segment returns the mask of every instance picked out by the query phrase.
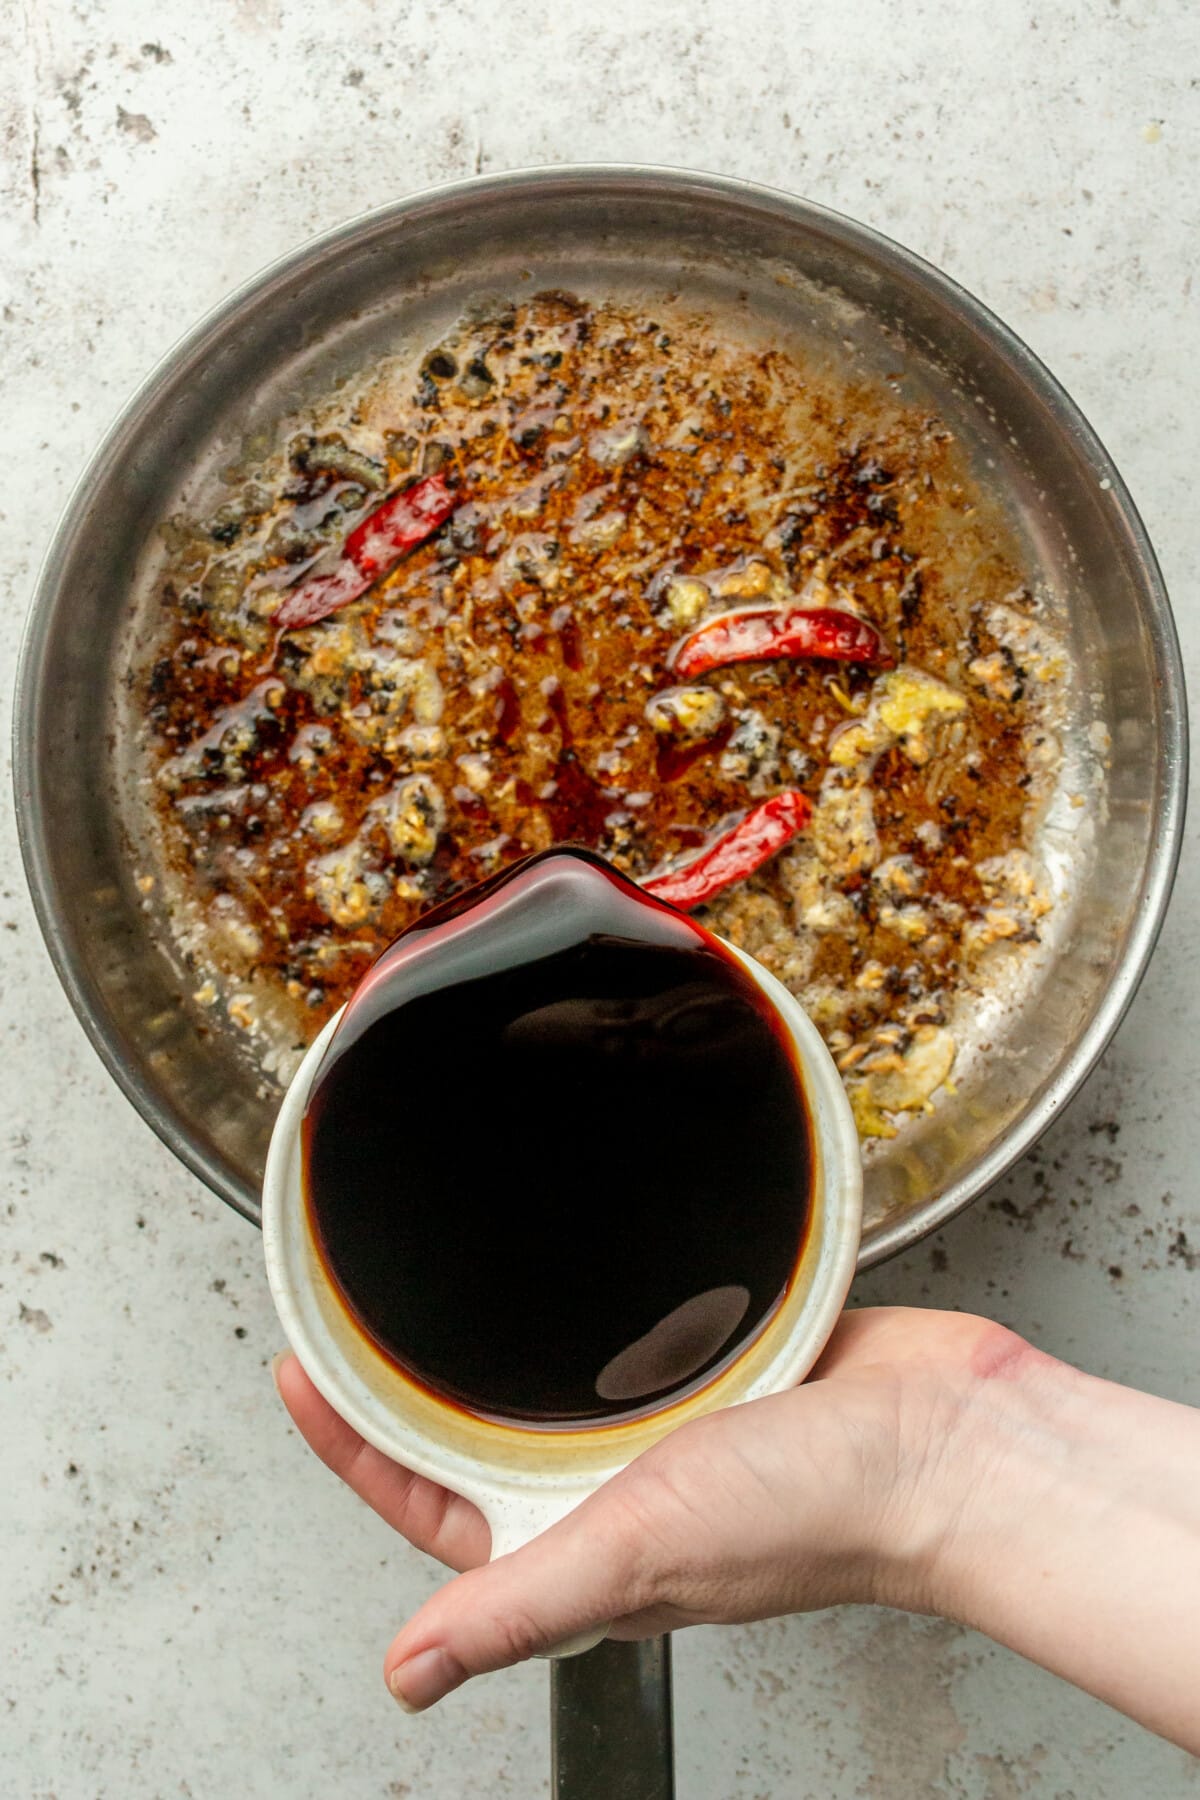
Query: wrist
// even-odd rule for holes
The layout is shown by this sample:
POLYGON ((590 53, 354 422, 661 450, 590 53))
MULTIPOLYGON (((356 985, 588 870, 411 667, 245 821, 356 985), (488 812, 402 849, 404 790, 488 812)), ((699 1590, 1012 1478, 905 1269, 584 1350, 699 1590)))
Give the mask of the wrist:
POLYGON ((985 1631, 993 1628, 996 1592, 1039 1562, 1043 1533, 1057 1533, 1060 1522, 1081 1517, 1085 1497, 1076 1493, 1071 1469, 1072 1447, 1077 1443, 1087 1377, 1008 1333, 1008 1344, 985 1358, 959 1399, 958 1419, 945 1453, 938 1535, 928 1567, 928 1610, 985 1631))
POLYGON ((1121 1387, 1055 1362, 996 1325, 963 1316, 890 1309, 850 1316, 822 1373, 837 1390, 828 1413, 838 1427, 831 1462, 829 1542, 845 1553, 835 1571, 837 1600, 863 1600, 951 1617, 981 1631, 1200 1754, 1195 1696, 1200 1654, 1200 1410, 1121 1387), (850 1461, 839 1471, 837 1450, 850 1461))
POLYGON ((908 1371, 898 1395, 897 1452, 886 1495, 876 1515, 872 1600, 911 1611, 934 1614, 986 1629, 989 1584, 999 1565, 1024 1553, 1031 1520, 1059 1507, 1066 1476, 1069 1418, 1078 1403, 1076 1388, 1085 1378, 1003 1328, 984 1321, 962 1321, 976 1330, 968 1354, 948 1367, 926 1369, 916 1381, 908 1371))
POLYGON ((1193 1409, 1110 1384, 1023 1347, 963 1393, 939 1480, 935 1479, 937 1528, 913 1592, 923 1597, 926 1609, 974 1627, 1198 1753, 1195 1693, 1200 1647, 1195 1596, 1200 1586, 1200 1415, 1193 1409))

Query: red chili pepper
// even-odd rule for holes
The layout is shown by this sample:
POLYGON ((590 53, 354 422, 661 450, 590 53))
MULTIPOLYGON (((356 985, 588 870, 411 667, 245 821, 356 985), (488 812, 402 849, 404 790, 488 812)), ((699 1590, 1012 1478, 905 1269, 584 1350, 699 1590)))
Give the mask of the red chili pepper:
POLYGON ((881 635, 872 625, 848 612, 832 608, 775 607, 741 609, 716 616, 683 639, 671 653, 670 664, 674 675, 687 679, 724 665, 740 661, 803 656, 836 660, 890 665, 893 659, 881 635))
POLYGON ((436 474, 422 479, 386 499, 351 531, 344 542, 341 560, 329 574, 314 576, 288 594, 275 615, 275 624, 286 630, 311 625, 362 595, 380 575, 392 567, 401 556, 430 537, 451 514, 459 502, 447 487, 442 474, 436 474))
POLYGON ((685 911, 707 902, 732 883, 744 878, 777 853, 808 824, 813 809, 805 794, 795 790, 785 790, 750 809, 741 819, 683 866, 641 881, 644 891, 685 911))

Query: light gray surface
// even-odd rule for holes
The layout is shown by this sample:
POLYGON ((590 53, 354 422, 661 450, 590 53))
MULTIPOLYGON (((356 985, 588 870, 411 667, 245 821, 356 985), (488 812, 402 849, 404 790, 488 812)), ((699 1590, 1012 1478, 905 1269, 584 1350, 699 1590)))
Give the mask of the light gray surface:
MULTIPOLYGON (((728 4, 635 6, 371 6, 360 0, 18 5, 1 0, 0 298, 7 434, 0 634, 8 670, 36 561, 68 485, 119 403, 161 350, 226 288, 311 231, 407 189, 478 168, 607 156, 713 167, 795 189, 860 216, 939 262, 998 310, 1055 368, 1109 444, 1142 507, 1175 597, 1192 682, 1199 639, 1193 490, 1200 449, 1195 410, 1200 13, 1177 4, 992 5, 984 15, 950 4, 728 4)), ((437 1578, 326 1477, 282 1424, 265 1366, 277 1342, 253 1234, 179 1171, 108 1083, 54 986, 24 898, 6 802, 0 883, 6 1164, 0 1247, 1 1796, 33 1800, 225 1794, 317 1800, 546 1792, 545 1670, 492 1677, 415 1723, 390 1706, 377 1675, 386 1640, 437 1578)), ((677 1646, 680 1792, 697 1800, 795 1796, 1165 1796, 1200 1794, 1200 1767, 969 1632, 885 1614, 848 1614, 682 1637, 677 1646)), ((1138 1004, 1088 1091, 1032 1160, 943 1238, 863 1280, 859 1297, 987 1309, 1092 1370, 1198 1400, 1196 1156, 1197 864, 1189 845, 1163 946, 1138 1004)))

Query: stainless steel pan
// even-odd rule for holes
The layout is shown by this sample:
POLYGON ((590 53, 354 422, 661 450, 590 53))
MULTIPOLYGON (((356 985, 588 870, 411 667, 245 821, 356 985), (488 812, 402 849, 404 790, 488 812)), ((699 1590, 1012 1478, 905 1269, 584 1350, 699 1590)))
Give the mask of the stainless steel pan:
POLYGON ((218 1030, 199 1034, 160 924, 134 885, 127 837, 137 798, 113 704, 153 599, 156 522, 200 493, 210 472, 253 431, 404 339, 422 338, 479 297, 547 286, 672 288, 711 307, 744 306, 787 329, 798 318, 866 363, 888 368, 948 419, 1005 505, 1040 579, 1057 594, 1086 690, 1065 747, 1078 770, 1092 743, 1112 745, 1098 765, 1058 930, 1037 978, 1003 1019, 986 1021, 990 1048, 952 1099, 869 1162, 864 1267, 914 1242, 975 1198, 1032 1143, 1079 1086, 1121 1019, 1148 961, 1168 899, 1182 832, 1186 771, 1185 697, 1177 640, 1154 554, 1118 473, 1077 409, 1031 353, 979 304, 934 269, 868 229, 789 196, 703 175, 606 166, 526 172, 464 183, 400 202, 336 230, 289 256, 231 297, 167 356, 108 436, 71 499, 40 576, 22 661, 16 711, 16 788, 22 844, 35 903, 54 962, 81 1020, 112 1073, 157 1132, 204 1181, 250 1218, 257 1218, 259 1177, 279 1091, 247 1070, 242 1047, 218 1030))

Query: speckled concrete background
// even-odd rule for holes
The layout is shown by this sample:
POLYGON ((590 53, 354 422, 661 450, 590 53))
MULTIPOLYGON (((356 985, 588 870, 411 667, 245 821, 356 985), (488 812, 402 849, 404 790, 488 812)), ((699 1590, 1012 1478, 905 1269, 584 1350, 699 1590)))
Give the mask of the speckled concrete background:
MULTIPOLYGON (((1195 500, 1200 308, 1196 298, 1200 13, 1188 0, 996 0, 984 10, 942 0, 731 0, 488 5, 321 0, 1 0, 3 469, 0 643, 9 670, 38 557, 75 473, 131 387, 197 314, 266 260, 350 213, 452 175, 565 159, 641 159, 723 170, 791 188, 866 219, 941 264, 998 310, 1065 380, 1118 458, 1158 545, 1200 691, 1195 500)), ((253 1234, 176 1166, 103 1075, 55 986, 28 907, 6 806, 2 850, 5 1201, 0 1219, 1 1793, 5 1800, 128 1800, 237 1793, 255 1800, 399 1800, 399 1796, 534 1796, 548 1791, 543 1668, 490 1678, 418 1722, 400 1716, 381 1688, 378 1659, 393 1630, 438 1578, 319 1470, 283 1422, 265 1366, 278 1341, 253 1234)), ((1200 1794, 1200 1766, 967 1631, 881 1613, 852 1612, 683 1637, 677 1645, 680 1788, 690 1800, 1055 1796, 1099 1800, 1200 1794)), ((986 1309, 1091 1370, 1200 1402, 1200 1222, 1197 1218, 1197 858, 1189 847, 1160 953, 1135 1009, 1084 1096, 1016 1175, 948 1232, 860 1283, 858 1297, 986 1309)))

